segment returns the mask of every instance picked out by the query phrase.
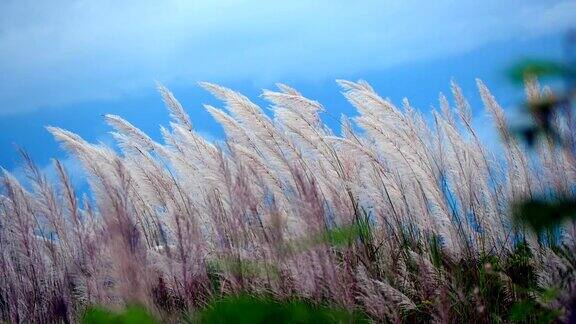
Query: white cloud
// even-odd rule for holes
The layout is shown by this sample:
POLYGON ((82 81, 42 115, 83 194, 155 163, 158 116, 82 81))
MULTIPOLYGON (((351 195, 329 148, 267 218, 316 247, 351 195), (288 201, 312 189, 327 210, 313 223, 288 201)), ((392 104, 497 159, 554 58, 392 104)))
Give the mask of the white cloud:
POLYGON ((334 78, 371 69, 380 69, 403 63, 440 57, 472 49, 490 42, 520 37, 528 38, 560 31, 570 26, 576 17, 576 3, 568 0, 560 1, 493 0, 471 1, 442 0, 430 2, 412 0, 364 1, 317 0, 313 2, 300 0, 292 1, 156 1, 148 0, 114 1, 60 0, 40 2, 31 0, 4 0, 0 5, 0 114, 28 111, 39 107, 120 96, 153 86, 153 80, 189 83, 204 79, 222 82, 245 79, 262 82, 290 79, 315 79, 334 78))

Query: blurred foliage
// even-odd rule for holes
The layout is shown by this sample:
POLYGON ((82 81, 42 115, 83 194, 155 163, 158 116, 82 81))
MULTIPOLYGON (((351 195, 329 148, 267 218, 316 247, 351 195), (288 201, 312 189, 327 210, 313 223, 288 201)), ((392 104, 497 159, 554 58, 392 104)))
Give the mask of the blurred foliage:
MULTIPOLYGON (((573 108, 576 97, 576 66, 572 51, 575 46, 574 35, 568 34, 566 63, 554 61, 533 59, 521 61, 510 69, 509 76, 513 83, 532 82, 547 79, 562 85, 556 90, 549 89, 523 103, 525 113, 532 122, 528 125, 511 129, 511 133, 524 142, 530 148, 534 148, 540 142, 553 146, 552 150, 571 160, 576 162, 576 138, 574 130, 573 108), (566 127, 562 127, 558 121, 564 122, 566 127)), ((508 319, 513 322, 524 323, 551 323, 561 315, 561 311, 543 306, 558 297, 558 290, 552 287, 544 291, 538 288, 536 275, 530 261, 533 256, 527 244, 520 244, 508 259, 505 271, 514 283, 515 291, 523 296, 511 306, 508 319), (537 296, 540 302, 537 302, 533 296, 537 296)), ((537 234, 547 234, 548 242, 552 248, 559 249, 554 233, 561 224, 576 217, 576 199, 570 194, 560 194, 549 188, 543 188, 548 193, 538 196, 534 196, 516 203, 513 207, 513 218, 517 223, 529 225, 537 234)), ((573 305, 569 312, 574 312, 573 305)))
POLYGON ((151 314, 143 307, 135 305, 129 305, 126 309, 119 313, 113 312, 102 307, 96 306, 90 307, 85 313, 82 319, 83 324, 153 324, 157 322, 151 314))
POLYGON ((534 147, 538 140, 549 140, 553 143, 560 145, 564 143, 564 140, 558 130, 554 127, 553 120, 555 113, 559 111, 561 107, 570 102, 564 98, 560 98, 553 94, 546 94, 537 99, 535 99, 525 103, 526 111, 530 114, 532 124, 512 129, 512 133, 524 141, 530 147, 534 147))
POLYGON ((518 62, 509 69, 508 76, 514 83, 523 84, 527 78, 536 78, 540 79, 551 78, 572 78, 576 76, 576 71, 570 66, 560 62, 549 60, 529 59, 525 59, 518 62))
POLYGON ((530 199, 517 204, 514 215, 516 221, 525 223, 531 226, 535 231, 540 232, 547 230, 552 230, 559 224, 568 219, 573 219, 576 215, 576 200, 566 197, 555 199, 555 200, 539 198, 530 199))
MULTIPOLYGON (((244 295, 238 295, 215 299, 204 308, 193 313, 188 314, 183 318, 183 322, 194 323, 275 323, 279 324, 284 323, 369 323, 368 318, 362 313, 357 311, 353 312, 337 308, 315 305, 304 300, 297 299, 284 301, 279 301, 269 297, 244 295)), ((90 307, 83 316, 82 322, 86 324, 149 324, 160 323, 144 307, 131 305, 121 312, 114 312, 99 306, 90 307)))
MULTIPOLYGON (((541 79, 549 79, 563 83, 563 87, 555 91, 550 90, 543 93, 537 98, 533 98, 522 105, 526 108, 524 112, 530 117, 531 124, 515 128, 510 131, 530 147, 535 147, 536 143, 541 140, 556 146, 568 155, 570 159, 576 160, 575 144, 576 140, 572 129, 574 125, 573 116, 573 105, 576 94, 576 64, 565 63, 551 60, 525 59, 512 66, 508 73, 512 82, 519 83, 541 79), (568 130, 562 129, 554 122, 559 117, 567 122, 568 130)), ((513 209, 515 221, 529 225, 536 233, 551 232, 563 222, 576 216, 576 200, 569 196, 552 194, 517 202, 513 209)), ((572 49, 574 45, 573 37, 567 37, 567 49, 572 49)), ((567 53, 566 62, 573 62, 573 53, 567 53)))
POLYGON ((295 300, 280 302, 271 298, 242 295, 223 298, 215 301, 202 310, 194 314, 186 320, 190 323, 205 323, 209 324, 220 323, 274 323, 278 324, 285 323, 368 323, 368 319, 358 312, 350 312, 340 309, 313 305, 301 300, 295 300))
POLYGON ((550 309, 543 309, 536 301, 527 299, 516 303, 512 306, 509 319, 515 323, 551 323, 561 315, 561 311, 550 309))

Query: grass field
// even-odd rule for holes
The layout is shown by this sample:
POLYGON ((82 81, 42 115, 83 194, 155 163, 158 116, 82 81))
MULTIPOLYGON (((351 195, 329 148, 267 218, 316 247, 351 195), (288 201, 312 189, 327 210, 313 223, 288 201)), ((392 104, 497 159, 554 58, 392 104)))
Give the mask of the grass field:
MULTIPOLYGON (((339 81, 344 95, 359 112, 355 118, 341 117, 341 134, 336 134, 322 123, 323 106, 284 84, 262 94, 272 107, 271 115, 234 90, 207 83, 201 85, 223 102, 224 108, 205 107, 226 131, 226 142, 212 143, 198 134, 185 110, 166 88, 158 88, 173 120, 168 128, 162 128, 163 143, 157 142, 119 116, 106 115, 118 147, 88 143, 76 134, 49 126, 56 140, 84 166, 90 185, 90 193, 82 197, 75 192, 66 171, 58 161, 53 162, 59 181, 50 182, 24 153, 24 162, 31 185, 23 185, 5 169, 1 176, 0 223, 0 322, 121 322, 134 315, 137 321, 192 322, 266 322, 274 319, 280 322, 533 322, 570 321, 575 302, 575 225, 571 220, 538 233, 513 219, 517 202, 535 198, 573 197, 576 180, 575 151, 542 140, 531 150, 511 133, 503 110, 483 83, 478 81, 479 93, 502 139, 500 148, 492 152, 480 141, 472 120, 471 108, 455 83, 451 98, 440 96, 439 109, 426 118, 406 100, 399 107, 378 95, 366 82, 339 81)), ((544 92, 533 82, 527 86, 528 100, 537 100, 544 92)), ((574 129, 572 122, 559 117, 555 121, 561 129, 574 129)))

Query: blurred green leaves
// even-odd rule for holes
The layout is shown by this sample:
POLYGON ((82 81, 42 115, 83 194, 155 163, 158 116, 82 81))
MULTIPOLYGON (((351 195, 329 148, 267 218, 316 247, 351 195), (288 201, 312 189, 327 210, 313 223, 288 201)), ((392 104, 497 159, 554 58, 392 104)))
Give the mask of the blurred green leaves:
POLYGON ((515 206, 514 215, 514 219, 518 222, 525 223, 532 227, 537 232, 539 232, 552 229, 564 221, 576 217, 576 200, 569 198, 560 198, 552 200, 537 198, 533 198, 519 203, 515 206))
POLYGON ((524 59, 512 66, 508 71, 508 76, 514 83, 523 84, 527 78, 535 78, 539 79, 550 78, 557 78, 576 77, 576 71, 569 66, 559 62, 549 60, 529 59, 524 59))
MULTIPOLYGON (((218 323, 329 323, 368 323, 367 318, 360 312, 353 312, 342 309, 317 305, 298 299, 283 301, 264 296, 237 295, 213 300, 204 308, 185 317, 184 321, 191 323, 205 323, 209 324, 218 323)), ((85 313, 82 319, 83 324, 149 324, 160 323, 142 306, 131 305, 121 312, 114 312, 99 306, 90 307, 85 313)))
POLYGON ((278 324, 285 323, 368 323, 368 321, 361 313, 355 312, 351 312, 341 309, 315 305, 306 302, 301 300, 277 301, 271 298, 243 295, 232 296, 214 301, 205 308, 194 315, 189 321, 191 323, 205 323, 209 324, 224 323, 274 323, 278 324))
POLYGON ((560 311, 552 309, 543 308, 533 300, 526 299, 516 303, 512 306, 509 319, 514 323, 551 323, 561 315, 560 311))
MULTIPOLYGON (((530 82, 546 78, 556 80, 564 83, 564 88, 557 91, 548 90, 531 96, 524 104, 526 114, 530 117, 531 123, 522 127, 510 128, 511 132, 530 147, 534 147, 538 140, 542 140, 547 145, 552 145, 569 155, 571 159, 576 159, 574 132, 569 129, 573 127, 572 107, 576 94, 576 71, 575 66, 556 61, 536 59, 523 59, 509 69, 508 75, 512 82, 519 83, 530 82), (568 127, 563 129, 555 120, 563 120, 568 127)), ((576 216, 576 201, 574 197, 551 193, 541 197, 531 198, 517 202, 513 209, 513 217, 516 222, 526 224, 539 233, 546 231, 551 231, 563 222, 576 216)), ((567 56, 567 62, 572 61, 567 56)))
POLYGON ((131 305, 121 312, 117 313, 98 306, 94 306, 87 309, 82 319, 83 324, 153 324, 158 323, 147 311, 145 308, 135 305, 131 305))

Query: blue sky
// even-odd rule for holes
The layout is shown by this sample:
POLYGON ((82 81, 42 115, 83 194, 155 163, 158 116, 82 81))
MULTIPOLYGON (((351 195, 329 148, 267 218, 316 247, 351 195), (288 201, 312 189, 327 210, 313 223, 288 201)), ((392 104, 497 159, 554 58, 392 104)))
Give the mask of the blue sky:
MULTIPOLYGON (((335 79, 367 79, 383 95, 398 101, 405 96, 426 113, 435 105, 439 91, 448 92, 452 77, 461 84, 475 106, 479 126, 486 122, 475 91, 474 78, 483 78, 505 106, 515 106, 522 92, 510 85, 503 72, 513 62, 522 57, 561 58, 562 35, 576 23, 576 1, 560 0, 485 0, 481 1, 453 0, 419 1, 410 0, 352 1, 329 0, 297 1, 160 1, 144 0, 112 1, 57 0, 49 1, 17 0, 0 0, 0 166, 17 171, 18 161, 13 145, 25 148, 41 166, 48 165, 51 157, 66 158, 43 126, 50 125, 71 129, 91 141, 110 141, 101 115, 108 113, 121 115, 155 137, 159 137, 158 124, 167 124, 167 114, 154 88, 156 80, 167 85, 186 107, 198 130, 212 138, 221 138, 222 132, 201 107, 202 103, 219 104, 195 85, 199 80, 224 84, 255 98, 262 88, 272 88, 276 82, 287 83, 324 104, 329 114, 324 118, 329 124, 342 113, 353 115, 354 111, 339 94, 335 79)), ((485 128, 485 139, 495 138, 490 129, 485 128)))

